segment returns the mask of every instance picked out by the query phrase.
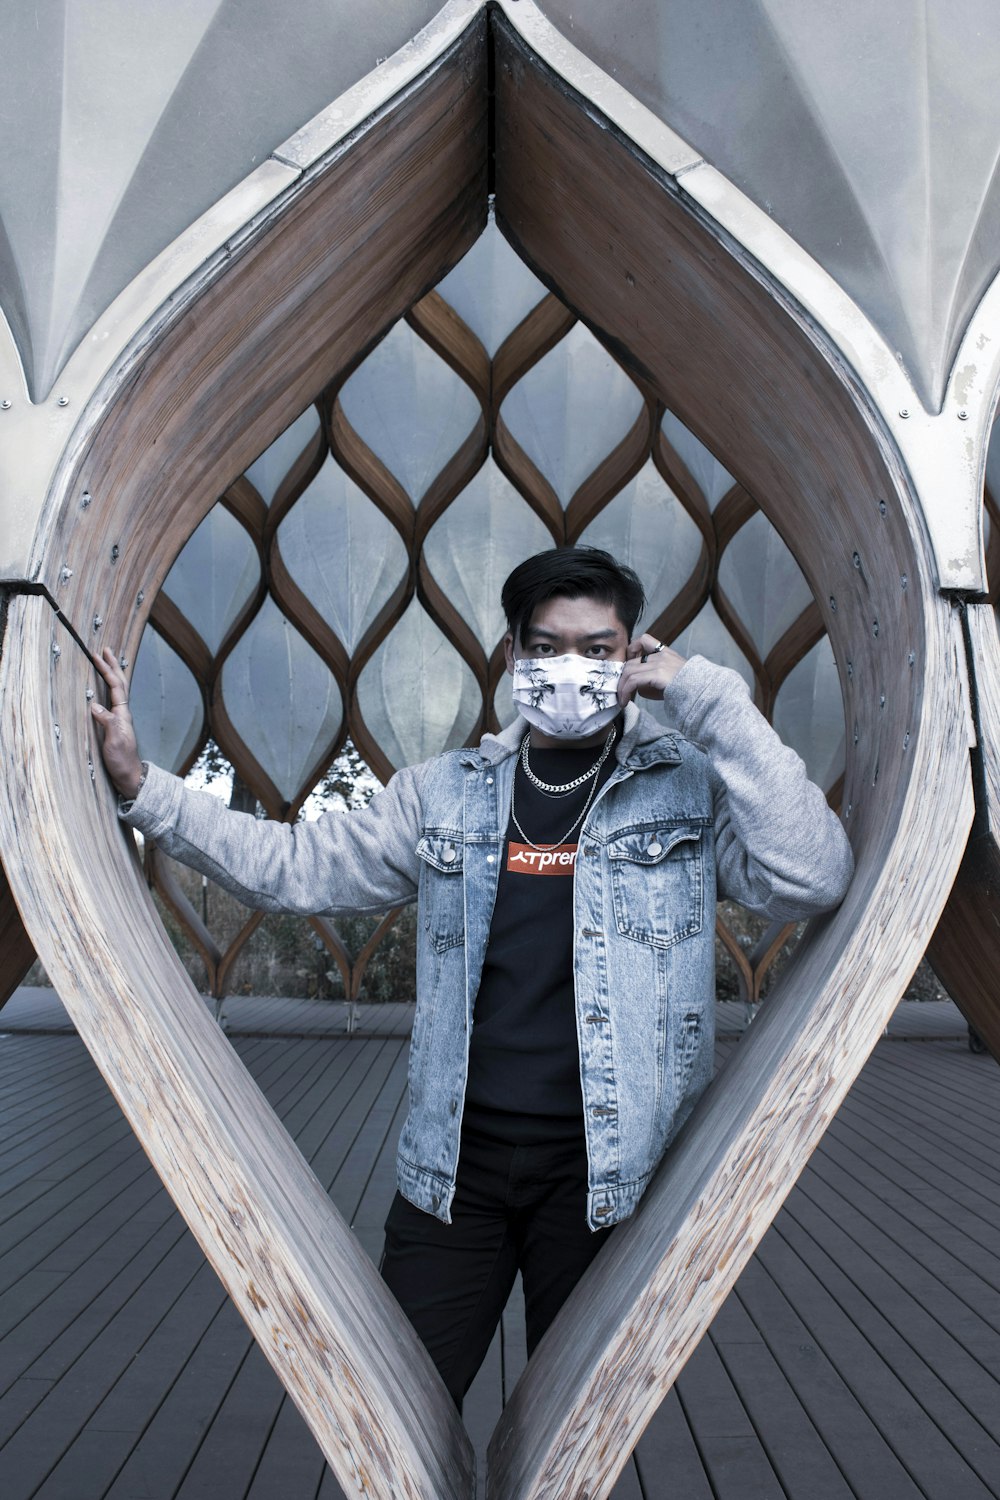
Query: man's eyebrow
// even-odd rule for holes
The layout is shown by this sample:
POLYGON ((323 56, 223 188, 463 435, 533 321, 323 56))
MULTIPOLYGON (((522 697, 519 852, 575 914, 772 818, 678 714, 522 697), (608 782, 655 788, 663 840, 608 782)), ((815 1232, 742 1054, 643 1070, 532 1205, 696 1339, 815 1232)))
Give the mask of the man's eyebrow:
MULTIPOLYGON (((579 640, 594 641, 616 637, 619 632, 613 628, 608 628, 576 637, 579 640)), ((559 633, 544 627, 530 626, 526 633, 526 638, 535 637, 546 637, 550 639, 559 639, 559 633)))

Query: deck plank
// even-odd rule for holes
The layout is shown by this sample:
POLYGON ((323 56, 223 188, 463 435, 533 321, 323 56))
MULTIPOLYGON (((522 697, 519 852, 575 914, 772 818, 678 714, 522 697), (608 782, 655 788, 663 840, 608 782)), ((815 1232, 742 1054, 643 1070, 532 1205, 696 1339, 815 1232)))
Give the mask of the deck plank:
MULTIPOLYGON (((1000 1445, 993 1413, 1000 1408, 1000 1177, 993 1147, 1000 1122, 1000 1073, 953 1037, 933 1042, 881 1042, 794 1192, 673 1391, 655 1416, 615 1489, 615 1500, 850 1500, 979 1500, 1000 1497, 1000 1445)), ((24 1033, 6 1036, 0 1055, 0 1208, 7 1336, 0 1336, 0 1493, 8 1500, 248 1500, 344 1500, 316 1446, 128 1132, 115 1128, 117 1107, 75 1037, 24 1033)), ((232 1040, 368 1251, 376 1258, 394 1185, 394 1144, 404 1111, 406 1040, 389 1029, 380 1037, 238 1036, 232 1040)), ((523 1313, 516 1293, 466 1409, 480 1448, 524 1364, 523 1313)), ((268 1007, 259 1006, 251 1019, 263 1029, 268 1007)))

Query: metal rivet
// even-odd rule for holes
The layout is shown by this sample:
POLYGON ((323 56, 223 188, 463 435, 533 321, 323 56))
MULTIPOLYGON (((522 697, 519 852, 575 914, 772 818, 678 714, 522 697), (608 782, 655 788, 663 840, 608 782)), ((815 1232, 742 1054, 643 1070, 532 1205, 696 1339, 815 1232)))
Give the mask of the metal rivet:
POLYGON ((89 686, 85 691, 85 696, 87 701, 91 701, 95 696, 95 690, 89 686))
POLYGON ((103 618, 99 615, 95 615, 93 621, 93 628, 95 632, 99 630, 103 624, 103 618))
POLYGON ((829 596, 829 604, 832 611, 835 612, 837 611, 837 604, 836 600, 834 596, 829 596))
POLYGON ((910 740, 910 733, 908 732, 904 735, 903 746, 904 749, 908 748, 910 740))
POLYGON ((899 410, 899 414, 900 418, 904 419, 908 419, 910 414, 908 409, 903 408, 899 410))
POLYGON ((846 672, 849 679, 852 679, 853 677, 854 670, 852 661, 848 660, 846 664, 846 672))
POLYGON ((906 590, 908 586, 908 576, 905 574, 900 574, 900 582, 902 590, 906 590))
POLYGON ((60 571, 59 578, 60 582, 64 584, 69 582, 73 575, 73 570, 64 565, 60 571))
POLYGON ((879 633, 879 623, 877 619, 874 619, 872 626, 872 633, 874 637, 878 637, 879 633))
POLYGON ((54 732, 56 740, 59 741, 61 740, 61 728, 59 724, 55 722, 54 727, 54 732))
POLYGON ((81 497, 81 504, 83 508, 89 507, 92 498, 89 491, 84 491, 81 497))
POLYGON ((58 643, 52 642, 51 653, 53 657, 58 658, 61 654, 61 648, 58 643))
POLYGON ((123 655, 119 659, 119 664, 122 671, 127 670, 129 663, 129 659, 123 655))
POLYGON ((144 600, 145 595, 143 590, 141 590, 137 593, 136 602, 136 607, 141 606, 144 600))
POLYGON ((861 566, 861 559, 859 554, 856 550, 853 554, 853 564, 856 569, 860 570, 861 566))
POLYGON ((91 781, 96 781, 96 773, 94 764, 92 759, 88 755, 88 767, 91 781))
POLYGON ((968 419, 968 411, 964 408, 959 410, 958 415, 959 420, 964 421, 968 419))
POLYGON ((5 410, 10 410, 12 404, 10 400, 5 397, 0 403, 0 409, 5 410))
POLYGON ((911 651, 908 655, 908 666, 912 669, 915 663, 915 652, 911 651))
POLYGON ((879 500, 879 506, 880 514, 884 517, 887 513, 887 506, 885 500, 879 500))
POLYGON ((855 721, 853 732, 853 741, 856 746, 859 742, 859 726, 855 721))
POLYGON ((69 398, 65 396, 58 397, 58 404, 60 407, 64 407, 68 406, 69 402, 69 398))
POLYGON ((119 545, 116 543, 111 546, 111 561, 116 562, 120 555, 120 550, 119 545))
POLYGON ((884 709, 886 704, 886 696, 884 693, 880 695, 880 709, 884 709))

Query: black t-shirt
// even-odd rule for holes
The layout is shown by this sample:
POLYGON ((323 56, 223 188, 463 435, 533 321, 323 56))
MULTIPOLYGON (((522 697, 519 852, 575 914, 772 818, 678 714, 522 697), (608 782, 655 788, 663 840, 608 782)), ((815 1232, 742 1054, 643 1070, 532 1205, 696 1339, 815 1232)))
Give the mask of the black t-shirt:
MULTIPOLYGON (((594 784, 592 778, 570 794, 555 796, 541 792, 528 779, 519 760, 515 772, 512 809, 480 986, 475 1004, 464 1125, 513 1144, 540 1143, 571 1138, 584 1132, 573 982, 573 872, 581 823, 568 830, 583 809, 594 784), (540 851, 531 845, 558 846, 540 851)), ((530 750, 530 766, 535 775, 551 785, 568 783, 595 763, 601 747, 530 750)), ((616 767, 613 748, 599 772, 595 797, 616 767)))

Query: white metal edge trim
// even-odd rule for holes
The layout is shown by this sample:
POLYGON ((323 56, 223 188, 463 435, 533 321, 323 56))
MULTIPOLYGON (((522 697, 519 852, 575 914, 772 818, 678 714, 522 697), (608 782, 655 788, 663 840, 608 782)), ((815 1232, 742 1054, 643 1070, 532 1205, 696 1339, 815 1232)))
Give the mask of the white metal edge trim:
POLYGON ((485 0, 448 0, 440 12, 396 52, 382 62, 274 150, 273 158, 304 170, 330 151, 365 120, 411 83, 460 37, 478 13, 485 9, 485 0))
POLYGON ((538 56, 570 85, 595 103, 604 115, 640 146, 644 153, 671 175, 676 176, 702 161, 702 157, 691 146, 557 30, 533 0, 495 0, 513 27, 538 56))
POLYGON ((645 106, 564 37, 539 10, 534 0, 495 0, 510 23, 537 55, 615 124, 650 158, 677 180, 679 190, 690 197, 792 295, 854 369, 895 440, 911 474, 932 543, 940 587, 980 593, 985 587, 982 523, 982 481, 990 423, 1000 380, 1000 354, 986 329, 1000 326, 1000 295, 986 294, 959 351, 940 414, 925 411, 907 374, 876 327, 828 272, 768 215, 645 106))

